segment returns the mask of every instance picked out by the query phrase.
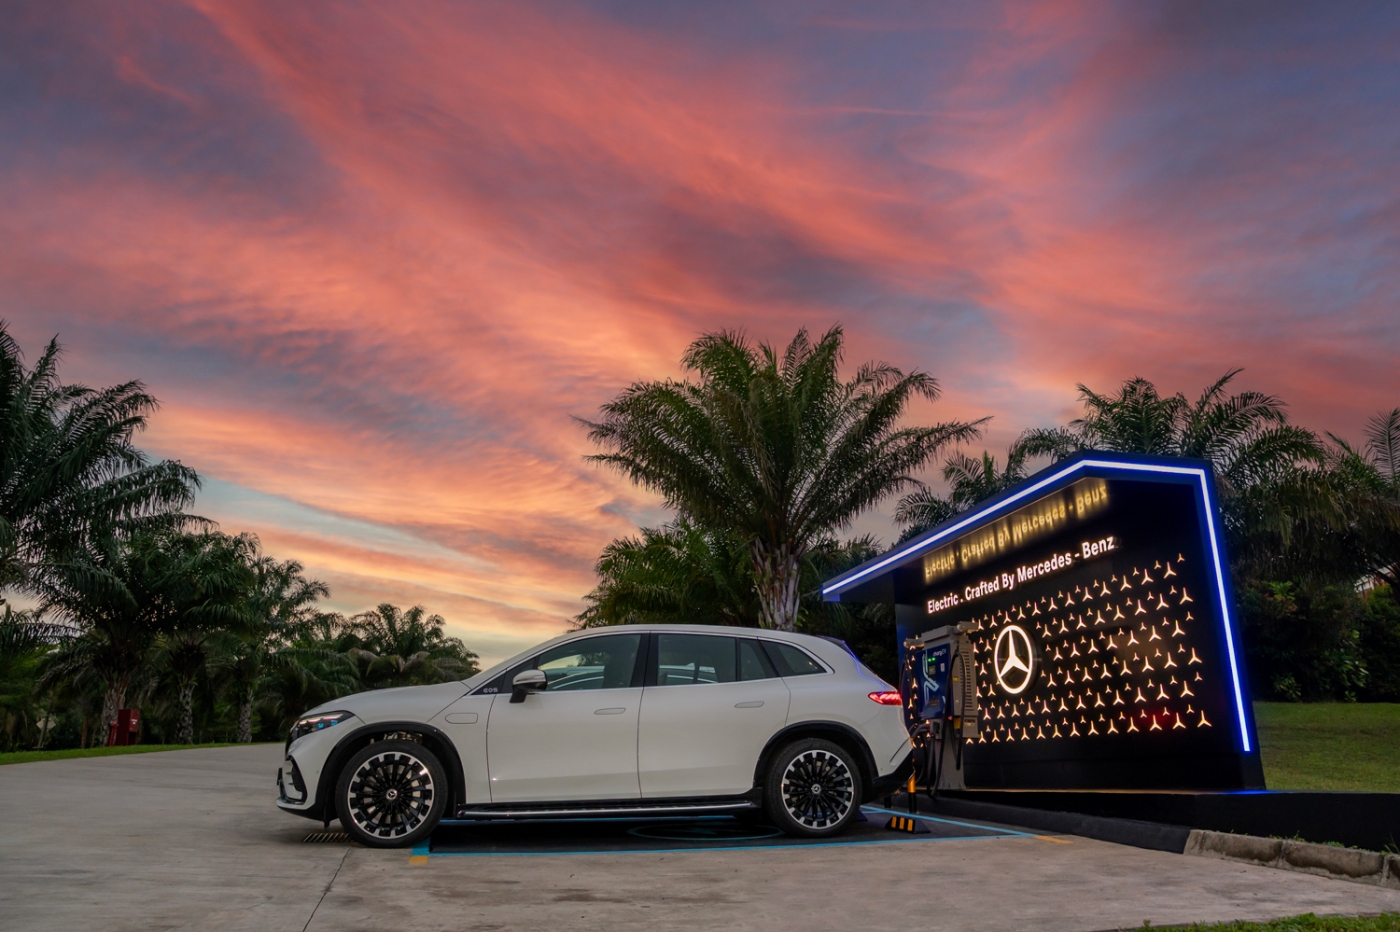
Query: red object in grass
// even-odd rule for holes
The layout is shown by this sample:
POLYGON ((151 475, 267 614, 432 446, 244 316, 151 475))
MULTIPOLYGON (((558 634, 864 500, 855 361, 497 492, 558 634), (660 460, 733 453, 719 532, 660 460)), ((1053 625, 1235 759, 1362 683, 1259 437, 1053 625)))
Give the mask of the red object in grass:
POLYGON ((902 697, 900 693, 896 691, 882 691, 878 692, 872 692, 868 694, 869 699, 879 704, 894 706, 902 705, 902 697))

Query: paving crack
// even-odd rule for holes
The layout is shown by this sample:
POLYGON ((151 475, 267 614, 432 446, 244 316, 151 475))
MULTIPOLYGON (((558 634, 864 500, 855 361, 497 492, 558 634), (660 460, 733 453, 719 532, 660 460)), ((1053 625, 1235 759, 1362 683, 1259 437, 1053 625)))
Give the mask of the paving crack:
POLYGON ((349 854, 351 849, 347 847, 335 871, 324 889, 322 894, 303 928, 303 932, 307 932, 320 906, 330 891, 349 854))

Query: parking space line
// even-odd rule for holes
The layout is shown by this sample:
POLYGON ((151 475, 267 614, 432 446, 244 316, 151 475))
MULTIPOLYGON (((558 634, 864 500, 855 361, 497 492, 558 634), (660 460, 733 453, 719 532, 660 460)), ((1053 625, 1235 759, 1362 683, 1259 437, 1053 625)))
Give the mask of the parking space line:
MULTIPOLYGON (((918 836, 910 837, 895 837, 870 841, 860 841, 767 845, 757 845, 672 848, 573 850, 534 852, 511 852, 493 851, 471 852, 431 852, 429 858, 453 857, 551 857, 585 855, 673 854, 688 853, 781 850, 787 851, 814 848, 878 846, 892 844, 947 842, 989 841, 1015 837, 1034 837, 1024 833, 1016 833, 1012 835, 947 837, 918 836)), ((409 860, 414 863, 426 863, 427 858, 414 862, 415 854, 409 860)))
MULTIPOLYGON (((1039 838, 1069 844, 1060 840, 1012 829, 974 823, 915 813, 913 818, 994 833, 986 835, 949 837, 892 835, 886 838, 788 844, 702 846, 668 848, 559 850, 555 851, 432 851, 428 842, 420 843, 411 850, 409 863, 413 865, 426 864, 430 858, 453 857, 546 857, 589 855, 650 854, 673 854, 712 851, 734 852, 750 850, 847 847, 932 842, 994 840, 1004 838, 1039 838)), ((910 817, 910 813, 873 806, 863 806, 862 812, 910 817)))

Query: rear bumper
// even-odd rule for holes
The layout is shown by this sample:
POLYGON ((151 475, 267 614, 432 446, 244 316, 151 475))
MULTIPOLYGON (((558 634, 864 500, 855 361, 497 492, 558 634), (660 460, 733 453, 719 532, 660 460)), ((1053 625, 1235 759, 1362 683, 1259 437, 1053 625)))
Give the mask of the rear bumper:
POLYGON ((866 801, 891 794, 904 788, 907 784, 914 771, 914 751, 911 747, 903 760, 890 774, 875 778, 866 794, 866 801))

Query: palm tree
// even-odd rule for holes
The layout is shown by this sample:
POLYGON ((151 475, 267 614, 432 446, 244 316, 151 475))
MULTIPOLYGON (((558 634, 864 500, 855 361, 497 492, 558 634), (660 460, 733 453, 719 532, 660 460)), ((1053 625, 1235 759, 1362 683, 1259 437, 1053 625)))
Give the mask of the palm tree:
POLYGON ((1080 384, 1078 389, 1085 414, 1064 428, 1028 430, 1018 442, 1028 455, 1047 454, 1059 460, 1078 450, 1087 449, 1179 456, 1209 460, 1213 464, 1223 498, 1285 475, 1299 463, 1320 463, 1324 457, 1321 445, 1313 432, 1288 424, 1284 403, 1278 397, 1250 391, 1225 396, 1228 385, 1242 370, 1230 370, 1204 391, 1194 404, 1182 394, 1162 397, 1150 381, 1137 377, 1124 382, 1117 395, 1101 395, 1080 384))
POLYGON ((1381 412, 1371 418, 1366 429, 1366 454, 1368 459, 1375 467, 1385 482, 1396 489, 1400 489, 1400 406, 1388 412, 1381 412))
POLYGON ((945 462, 942 474, 951 489, 944 497, 927 488, 919 489, 900 499, 895 512, 895 521, 903 527, 901 542, 927 530, 980 502, 999 494, 1026 478, 1026 463, 1028 452, 1023 444, 1017 443, 1009 447, 1005 469, 999 466, 996 458, 986 451, 976 460, 960 452, 952 454, 945 462))
POLYGON ((1375 577, 1400 592, 1400 408, 1372 416, 1365 430, 1366 442, 1358 448, 1331 433, 1325 469, 1309 477, 1315 488, 1315 497, 1329 497, 1341 518, 1310 529, 1308 533, 1286 542, 1284 560, 1312 571, 1295 575, 1324 575, 1349 583, 1360 577, 1375 577))
POLYGON ((330 594, 325 582, 304 577, 304 566, 297 561, 278 562, 267 556, 258 556, 252 561, 253 586, 249 594, 248 615, 242 630, 225 638, 223 670, 229 685, 234 692, 238 708, 237 741, 247 743, 252 741, 252 713, 258 691, 270 667, 298 663, 308 659, 305 649, 292 648, 291 643, 308 620, 317 600, 330 594))
MULTIPOLYGON (((759 611, 748 549, 734 536, 702 531, 684 519, 658 529, 642 528, 640 537, 618 539, 605 548, 597 564, 599 584, 586 598, 589 606, 575 620, 578 628, 637 623, 722 625, 758 627, 759 611)), ((849 644, 868 665, 887 677, 894 675, 894 654, 889 648, 895 636, 893 612, 881 604, 858 606, 823 601, 820 588, 824 581, 878 554, 880 548, 869 536, 846 542, 830 537, 819 539, 802 558, 798 631, 841 638, 849 644)))
POLYGON ((600 583, 585 597, 589 607, 575 619, 580 628, 632 623, 683 623, 757 626, 759 614, 748 549, 734 536, 703 530, 683 518, 659 529, 643 528, 640 536, 612 541, 604 550, 595 567, 600 583))
MULTIPOLYGON (((124 705, 138 673, 146 668, 159 638, 168 650, 177 642, 184 645, 182 656, 188 661, 195 643, 202 644, 216 630, 237 628, 245 616, 241 595, 246 589, 248 539, 207 532, 196 534, 168 531, 138 533, 128 538, 109 538, 88 551, 87 557, 57 566, 45 605, 86 633, 51 658, 46 681, 82 673, 99 679, 104 688, 103 723, 109 724, 124 705)), ((185 671, 173 674, 192 685, 185 671)))
POLYGON ((230 536, 214 532, 195 535, 179 535, 171 538, 179 558, 169 569, 162 596, 177 608, 178 618, 175 630, 159 634, 154 643, 153 667, 171 676, 177 687, 178 722, 176 743, 193 743, 193 704, 195 687, 201 676, 208 677, 227 662, 226 645, 255 624, 250 598, 256 578, 253 565, 257 557, 257 539, 249 534, 230 536))
POLYGON ((40 669, 47 654, 57 646, 77 633, 67 626, 45 622, 34 611, 15 611, 7 604, 0 615, 0 730, 5 734, 4 748, 14 748, 18 741, 17 734, 30 729, 49 711, 38 702, 40 669))
POLYGON ((753 345, 737 332, 702 335, 684 354, 681 365, 698 380, 637 383, 602 408, 601 421, 582 421, 592 440, 607 451, 589 459, 614 467, 644 487, 660 494, 680 516, 711 532, 737 535, 749 551, 763 626, 792 631, 799 614, 801 561, 814 542, 844 526, 891 494, 918 482, 912 475, 945 445, 977 437, 981 423, 950 422, 929 427, 898 427, 911 398, 937 399, 937 381, 920 371, 907 374, 886 364, 866 364, 847 382, 838 377, 844 335, 837 326, 813 344, 803 329, 781 353, 768 344, 753 345))
POLYGON ((49 593, 48 604, 60 616, 85 632, 52 656, 45 672, 45 682, 83 677, 94 679, 103 685, 102 728, 115 721, 116 711, 126 705, 127 694, 146 662, 157 635, 174 630, 179 622, 179 609, 163 595, 177 558, 168 535, 142 533, 125 540, 110 538, 93 547, 86 561, 63 565, 49 593))
POLYGON ((190 503, 200 480, 193 470, 171 461, 151 462, 132 442, 158 404, 137 381, 98 390, 60 383, 57 368, 61 347, 52 340, 31 369, 24 366, 21 349, 0 320, 0 602, 6 589, 16 588, 43 596, 60 564, 70 561, 90 541, 155 525, 179 523, 178 511, 190 503))
POLYGON ((849 540, 839 540, 831 536, 820 540, 809 550, 802 569, 803 593, 797 629, 805 633, 836 638, 845 642, 865 664, 890 683, 898 682, 896 653, 897 637, 893 606, 879 602, 863 604, 824 601, 820 588, 826 581, 879 555, 883 549, 874 538, 865 535, 849 540))
POLYGON ((154 642, 149 662, 158 675, 171 681, 175 688, 178 714, 175 744, 194 744, 194 694, 199 678, 212 672, 211 667, 217 663, 216 632, 208 629, 186 628, 159 635, 154 642))
POLYGON ((1242 369, 1233 369, 1205 389, 1194 403, 1181 394, 1162 397, 1152 383, 1139 377, 1125 381, 1116 395, 1101 395, 1080 384, 1078 388, 1085 415, 1063 428, 1027 430, 1017 442, 1031 455, 1046 454, 1058 460, 1083 449, 1168 455, 1209 460, 1213 465, 1233 563, 1242 578, 1256 576, 1291 538, 1335 526, 1342 520, 1336 498, 1319 475, 1327 452, 1313 432, 1289 424, 1281 399, 1249 390, 1226 396, 1227 387, 1242 369))
POLYGON ((361 681, 372 687, 399 686, 464 679, 477 672, 476 654, 466 649, 459 639, 445 636, 442 629, 446 621, 439 615, 427 615, 421 604, 403 611, 389 603, 383 603, 374 609, 353 617, 349 627, 359 641, 359 646, 349 650, 348 655, 359 665, 361 681))
POLYGON ((360 691, 363 687, 357 676, 354 664, 342 649, 342 638, 335 634, 325 637, 312 634, 277 650, 265 668, 258 685, 257 706, 264 721, 276 722, 275 730, 283 734, 302 713, 331 699, 360 691))

